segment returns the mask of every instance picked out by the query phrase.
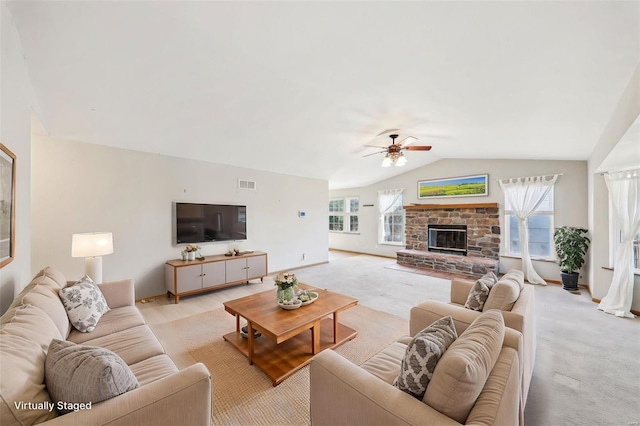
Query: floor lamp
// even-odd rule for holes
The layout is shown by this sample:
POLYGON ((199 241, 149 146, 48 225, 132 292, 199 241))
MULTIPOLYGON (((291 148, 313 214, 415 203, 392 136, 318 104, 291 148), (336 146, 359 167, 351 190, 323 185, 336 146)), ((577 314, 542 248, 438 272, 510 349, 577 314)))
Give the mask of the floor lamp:
POLYGON ((96 283, 102 283, 102 256, 113 253, 113 242, 112 233, 108 232, 95 232, 91 233, 85 233, 73 234, 72 239, 72 257, 85 257, 85 273, 96 283))

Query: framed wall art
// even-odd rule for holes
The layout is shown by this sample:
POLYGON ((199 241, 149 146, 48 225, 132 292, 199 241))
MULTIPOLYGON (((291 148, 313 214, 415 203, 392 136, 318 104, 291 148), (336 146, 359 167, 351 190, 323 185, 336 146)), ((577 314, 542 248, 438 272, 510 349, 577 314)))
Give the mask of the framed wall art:
POLYGON ((13 260, 15 253, 15 201, 16 167, 16 157, 6 146, 0 143, 0 268, 5 266, 13 260))
POLYGON ((418 199, 425 199, 451 197, 484 196, 488 196, 488 174, 470 176, 446 178, 440 179, 424 180, 418 182, 418 199))

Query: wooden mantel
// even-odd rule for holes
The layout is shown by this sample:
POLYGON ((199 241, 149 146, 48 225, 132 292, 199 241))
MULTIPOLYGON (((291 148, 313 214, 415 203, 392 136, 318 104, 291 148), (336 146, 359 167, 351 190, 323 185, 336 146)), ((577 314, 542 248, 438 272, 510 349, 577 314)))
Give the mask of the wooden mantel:
POLYGON ((403 206, 405 210, 418 209, 452 209, 475 208, 498 208, 498 203, 472 203, 468 204, 414 204, 406 206, 403 206))

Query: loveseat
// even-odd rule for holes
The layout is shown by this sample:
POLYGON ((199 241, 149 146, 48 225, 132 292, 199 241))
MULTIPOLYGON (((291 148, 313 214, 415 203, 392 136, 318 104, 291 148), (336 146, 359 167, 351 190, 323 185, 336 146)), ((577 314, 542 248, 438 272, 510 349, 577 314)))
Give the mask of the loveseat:
MULTIPOLYGON (((523 336, 522 356, 520 360, 522 373, 522 409, 524 410, 527 398, 534 366, 536 350, 535 296, 533 285, 524 283, 524 275, 522 271, 513 269, 500 277, 493 286, 482 310, 498 309, 503 315, 505 326, 521 332, 523 336)), ((425 323, 429 324, 437 319, 448 315, 452 316, 459 335, 483 312, 470 309, 464 307, 475 281, 455 279, 451 283, 450 303, 432 300, 427 300, 418 304, 411 309, 412 325, 410 331, 412 335, 419 331, 419 324, 425 323)))
POLYGON ((81 333, 72 326, 59 296, 59 290, 70 284, 60 272, 48 267, 37 274, 28 286, 23 289, 0 320, 0 424, 4 426, 41 424, 54 425, 173 425, 177 424, 210 425, 212 410, 212 387, 210 373, 203 364, 196 364, 179 371, 135 306, 134 285, 132 279, 98 284, 110 310, 103 315, 92 332, 81 333), (61 416, 56 401, 52 401, 45 379, 45 362, 48 349, 53 339, 107 349, 118 355, 126 364, 137 380, 139 387, 101 402, 82 406, 76 405, 77 410, 61 416))
MULTIPOLYGON (((311 424, 315 426, 330 425, 457 425, 462 424, 487 425, 523 425, 523 414, 521 408, 520 358, 522 354, 522 333, 506 327, 498 309, 480 313, 474 322, 447 348, 437 364, 422 400, 392 385, 400 372, 403 358, 412 339, 407 335, 386 348, 361 365, 355 365, 332 350, 323 351, 313 358, 310 367, 311 424)), ((413 315, 410 319, 411 329, 423 329, 431 323, 419 322, 424 318, 413 315)))

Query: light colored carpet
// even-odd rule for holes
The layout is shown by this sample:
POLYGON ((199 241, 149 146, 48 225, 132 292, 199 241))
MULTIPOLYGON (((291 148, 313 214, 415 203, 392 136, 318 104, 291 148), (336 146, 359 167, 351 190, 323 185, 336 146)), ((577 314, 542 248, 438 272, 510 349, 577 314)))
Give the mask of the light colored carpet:
MULTIPOLYGON (((623 319, 598 311, 586 289, 578 294, 571 294, 556 284, 544 287, 535 285, 537 338, 537 351, 534 370, 525 413, 525 425, 530 426, 598 425, 640 425, 640 406, 637 399, 640 394, 640 317, 633 319, 623 319)), ((327 288, 359 299, 359 308, 364 306, 408 320, 410 308, 422 300, 433 299, 445 302, 449 300, 450 284, 449 280, 395 270, 385 267, 396 263, 394 259, 330 251, 330 263, 296 270, 296 274, 301 281, 319 288, 327 288)), ((162 298, 153 303, 137 304, 180 369, 194 363, 193 359, 169 325, 174 321, 216 309, 225 301, 273 288, 273 281, 269 278, 262 284, 227 288, 219 291, 185 298, 177 305, 162 298)), ((215 378, 225 369, 234 372, 221 357, 218 367, 213 368, 215 389, 214 406, 218 409, 225 407, 215 400, 227 397, 221 393, 225 389, 215 382, 224 382, 223 378, 215 378)), ((246 407, 233 413, 214 412, 217 423, 240 424, 239 419, 247 419, 246 407)), ((247 424, 279 424, 271 419, 254 416, 247 424)), ((234 328, 233 317, 225 313, 219 319, 229 322, 224 327, 225 333, 234 328)), ((308 399, 308 382, 304 379, 300 384, 302 393, 308 399)), ((233 348, 227 346, 225 354, 241 357, 233 348)), ((212 330, 210 339, 224 334, 220 331, 213 332, 214 325, 209 325, 212 330)), ((240 364, 243 369, 250 366, 242 357, 240 364)), ((258 376, 262 374, 256 367, 250 367, 258 376)), ((264 376, 266 390, 272 385, 264 376)), ((362 334, 351 343, 359 344, 362 334)), ((224 404, 230 405, 233 399, 227 399, 224 404)), ((292 385, 294 381, 286 382, 281 385, 292 385)), ((386 345, 376 344, 377 349, 386 345)))
MULTIPOLYGON (((188 352, 197 362, 205 363, 212 375, 213 389, 213 423, 228 425, 309 425, 309 366, 305 367, 274 388, 271 381, 259 368, 248 364, 247 358, 222 339, 222 335, 235 329, 235 318, 220 308, 201 314, 172 322, 168 325, 173 333, 182 341, 183 345, 172 345, 188 352)), ((359 334, 356 338, 340 346, 336 351, 356 364, 360 364, 403 335, 408 334, 408 322, 393 315, 359 305, 340 314, 340 321, 346 325, 357 330, 359 334)), ((186 355, 170 353, 172 357, 186 355)))

